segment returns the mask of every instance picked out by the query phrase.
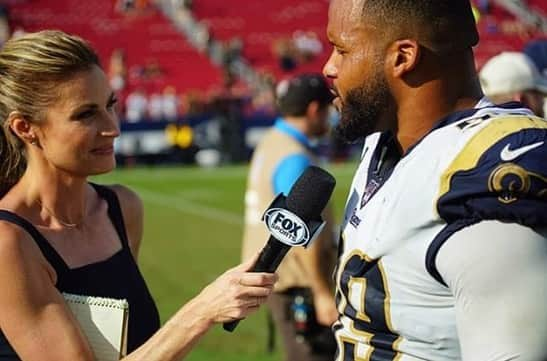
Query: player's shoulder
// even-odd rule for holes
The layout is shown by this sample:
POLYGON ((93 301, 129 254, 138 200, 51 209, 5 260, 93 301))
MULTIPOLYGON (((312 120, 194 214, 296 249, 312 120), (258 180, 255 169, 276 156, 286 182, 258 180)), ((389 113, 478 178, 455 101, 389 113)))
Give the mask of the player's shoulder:
POLYGON ((437 207, 440 216, 448 221, 464 218, 493 219, 522 223, 528 225, 547 224, 547 140, 547 121, 528 113, 494 112, 478 118, 471 118, 454 125, 463 131, 469 132, 467 137, 463 137, 447 166, 442 172, 437 207))

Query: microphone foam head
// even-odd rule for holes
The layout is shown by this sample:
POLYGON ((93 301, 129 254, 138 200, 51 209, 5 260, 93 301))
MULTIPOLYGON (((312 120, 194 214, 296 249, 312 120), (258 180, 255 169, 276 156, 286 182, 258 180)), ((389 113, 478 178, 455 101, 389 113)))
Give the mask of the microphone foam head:
POLYGON ((305 221, 313 220, 319 218, 323 210, 327 204, 333 192, 336 182, 333 176, 325 170, 315 166, 309 166, 297 180, 290 191, 286 199, 286 203, 287 209, 305 221))

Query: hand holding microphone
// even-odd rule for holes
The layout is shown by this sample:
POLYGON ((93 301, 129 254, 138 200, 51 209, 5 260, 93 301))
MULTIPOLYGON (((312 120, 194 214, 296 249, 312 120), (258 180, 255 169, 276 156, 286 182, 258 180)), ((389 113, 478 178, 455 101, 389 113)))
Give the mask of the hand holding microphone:
MULTIPOLYGON (((333 191, 336 182, 332 175, 318 167, 310 166, 297 180, 286 198, 281 194, 276 197, 265 213, 263 218, 271 235, 261 252, 255 265, 251 268, 250 272, 274 272, 290 248, 296 246, 309 246, 316 235, 320 232, 324 225, 320 215, 328 202, 333 191)), ((240 320, 224 323, 224 329, 231 332, 236 328, 240 320)))

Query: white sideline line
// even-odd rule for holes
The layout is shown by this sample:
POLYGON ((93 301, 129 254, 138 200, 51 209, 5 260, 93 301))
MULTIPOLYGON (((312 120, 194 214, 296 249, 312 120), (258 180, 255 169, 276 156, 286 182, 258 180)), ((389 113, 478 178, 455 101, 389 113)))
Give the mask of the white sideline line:
POLYGON ((155 204, 175 209, 182 212, 204 218, 216 221, 220 221, 229 224, 239 226, 243 226, 243 215, 222 210, 217 208, 205 206, 182 198, 180 196, 174 197, 151 191, 140 188, 135 188, 136 192, 145 200, 155 204))

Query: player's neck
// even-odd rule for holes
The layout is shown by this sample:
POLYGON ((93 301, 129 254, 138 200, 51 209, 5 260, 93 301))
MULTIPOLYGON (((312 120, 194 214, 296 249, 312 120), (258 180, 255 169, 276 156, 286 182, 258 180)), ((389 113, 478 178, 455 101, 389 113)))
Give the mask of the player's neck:
POLYGON ((443 118, 450 114, 461 110, 473 108, 483 96, 478 80, 472 73, 465 82, 465 78, 455 81, 450 74, 447 78, 436 79, 424 84, 420 87, 411 90, 412 95, 405 97, 406 101, 403 101, 398 104, 397 123, 397 138, 401 148, 404 153, 424 136, 443 118))

